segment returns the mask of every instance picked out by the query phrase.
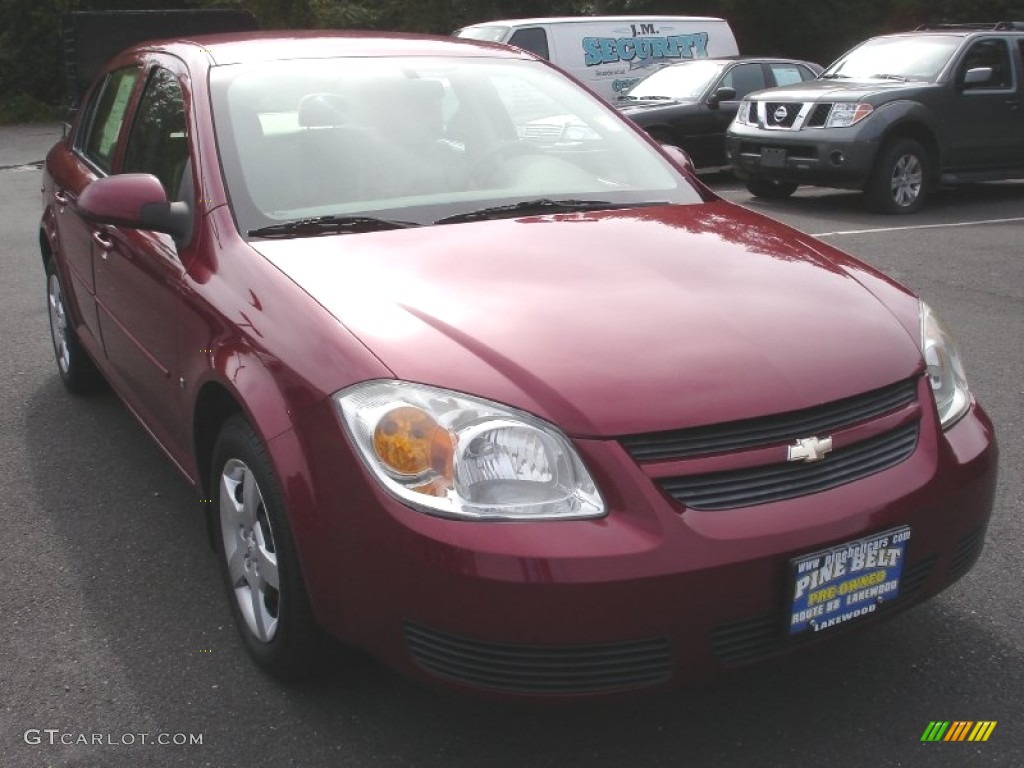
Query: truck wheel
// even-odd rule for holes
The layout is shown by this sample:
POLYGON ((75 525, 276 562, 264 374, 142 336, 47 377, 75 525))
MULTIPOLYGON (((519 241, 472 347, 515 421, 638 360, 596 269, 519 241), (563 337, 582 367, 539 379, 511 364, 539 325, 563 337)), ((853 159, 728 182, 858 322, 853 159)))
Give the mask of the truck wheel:
POLYGON ((749 192, 754 196, 758 198, 773 200, 778 200, 787 198, 795 192, 799 185, 793 182, 786 182, 770 179, 766 179, 753 178, 747 180, 745 184, 749 192))
POLYGON ((911 139, 896 139, 883 144, 876 161, 869 183, 865 190, 865 202, 868 208, 877 212, 889 214, 913 214, 923 207, 928 193, 929 158, 923 146, 918 142, 911 139))

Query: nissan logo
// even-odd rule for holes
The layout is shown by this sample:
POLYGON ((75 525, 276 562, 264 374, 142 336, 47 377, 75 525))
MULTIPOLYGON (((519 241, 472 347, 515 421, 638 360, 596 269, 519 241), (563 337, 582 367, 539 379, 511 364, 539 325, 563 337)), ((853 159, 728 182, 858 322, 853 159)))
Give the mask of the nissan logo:
POLYGON ((777 107, 773 114, 773 118, 776 123, 780 123, 786 119, 788 115, 788 111, 786 106, 782 105, 782 106, 777 107))

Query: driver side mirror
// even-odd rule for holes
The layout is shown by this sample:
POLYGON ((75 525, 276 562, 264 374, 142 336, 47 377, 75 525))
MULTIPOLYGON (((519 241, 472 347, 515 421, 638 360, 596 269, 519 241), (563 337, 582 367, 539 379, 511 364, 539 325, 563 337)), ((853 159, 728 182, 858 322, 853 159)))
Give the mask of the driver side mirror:
POLYGON ((993 78, 993 67, 976 67, 967 70, 964 76, 962 85, 966 88, 987 83, 993 78))
POLYGON ((722 101, 731 101, 736 99, 737 93, 735 89, 731 87, 720 87, 710 96, 707 103, 710 108, 717 108, 722 101))
POLYGON ((82 216, 88 220, 98 223, 162 232, 170 235, 179 243, 189 236, 192 222, 192 212, 185 202, 170 202, 160 181, 153 174, 121 174, 98 179, 88 184, 78 198, 77 207, 82 216))

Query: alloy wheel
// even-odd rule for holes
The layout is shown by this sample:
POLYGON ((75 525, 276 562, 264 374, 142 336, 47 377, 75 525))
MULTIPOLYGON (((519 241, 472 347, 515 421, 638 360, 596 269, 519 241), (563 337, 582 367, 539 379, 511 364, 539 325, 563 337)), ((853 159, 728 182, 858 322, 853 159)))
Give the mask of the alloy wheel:
POLYGON ((262 494, 254 474, 245 463, 237 459, 230 459, 224 464, 220 479, 220 523, 224 555, 234 594, 247 627, 253 638, 264 643, 272 642, 277 632, 280 614, 280 580, 275 539, 262 494))

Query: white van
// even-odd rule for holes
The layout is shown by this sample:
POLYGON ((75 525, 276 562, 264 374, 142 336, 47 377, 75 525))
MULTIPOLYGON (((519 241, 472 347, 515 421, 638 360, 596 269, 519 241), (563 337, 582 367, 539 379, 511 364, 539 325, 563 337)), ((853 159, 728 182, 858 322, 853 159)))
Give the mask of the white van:
POLYGON ((454 32, 455 36, 509 44, 535 53, 571 74, 609 101, 657 68, 680 60, 737 55, 738 49, 734 34, 726 21, 720 18, 675 16, 596 16, 543 18, 492 21, 468 26, 454 32))

